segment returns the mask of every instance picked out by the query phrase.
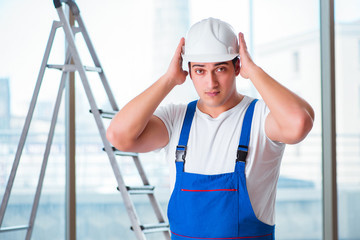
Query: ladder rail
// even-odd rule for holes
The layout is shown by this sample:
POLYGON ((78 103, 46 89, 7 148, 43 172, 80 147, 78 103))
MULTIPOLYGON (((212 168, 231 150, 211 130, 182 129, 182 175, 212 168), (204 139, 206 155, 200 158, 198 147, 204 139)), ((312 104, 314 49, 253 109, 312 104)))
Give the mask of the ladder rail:
POLYGON ((46 67, 49 57, 52 45, 53 44, 56 31, 61 25, 61 23, 57 21, 54 21, 51 30, 44 55, 39 72, 35 87, 28 111, 22 131, 17 149, 10 174, 8 180, 5 192, 2 201, 0 209, 0 228, 1 228, 11 192, 20 160, 25 143, 32 118, 37 101, 41 86, 46 67))
MULTIPOLYGON (((93 95, 85 73, 83 65, 78 52, 75 46, 75 42, 70 25, 66 20, 66 18, 62 8, 56 8, 61 22, 64 22, 63 27, 65 34, 72 56, 74 62, 77 67, 82 83, 92 111, 103 143, 119 186, 121 190, 125 190, 125 183, 121 175, 120 170, 117 164, 114 153, 112 152, 110 144, 107 140, 105 132, 106 132, 103 124, 93 95)), ((145 234, 141 231, 140 224, 134 209, 135 209, 131 201, 129 194, 125 191, 121 191, 124 203, 130 218, 131 223, 134 228, 134 233, 138 239, 145 239, 145 234)))
MULTIPOLYGON (((146 175, 143 167, 138 156, 133 156, 134 161, 137 169, 144 185, 150 185, 149 181, 146 175)), ((160 223, 161 222, 165 222, 165 220, 163 216, 162 211, 157 200, 156 200, 152 194, 150 195, 148 195, 148 196, 153 207, 155 211, 155 213, 160 223)))
MULTIPOLYGON (((94 47, 90 39, 90 37, 87 31, 84 23, 80 14, 76 14, 78 15, 75 15, 75 18, 78 23, 79 27, 82 29, 82 33, 86 44, 94 62, 95 66, 98 67, 102 68, 100 61, 97 55, 94 47)), ((119 109, 115 100, 114 96, 112 92, 109 84, 105 75, 104 71, 102 71, 98 73, 102 82, 103 85, 112 108, 115 111, 119 111, 119 109)))
MULTIPOLYGON (((163 216, 164 216, 160 207, 159 203, 155 197, 154 194, 148 194, 148 197, 153 208, 156 216, 159 222, 161 223, 165 223, 165 220, 163 216)), ((144 185, 148 185, 150 184, 148 179, 146 175, 143 167, 138 156, 133 156, 134 162, 141 178, 144 185)), ((170 235, 169 231, 163 231, 163 233, 166 239, 170 239, 170 235)))
MULTIPOLYGON (((40 197, 44 180, 47 165, 53 140, 57 120, 60 106, 62 97, 64 91, 66 79, 68 74, 67 72, 63 72, 62 75, 61 80, 56 99, 55 106, 53 112, 50 128, 47 140, 44 154, 41 168, 39 178, 35 195, 32 207, 28 228, 25 239, 30 240, 34 228, 33 228, 40 199, 40 197)), ((67 54, 66 62, 70 62, 70 54, 67 54)))

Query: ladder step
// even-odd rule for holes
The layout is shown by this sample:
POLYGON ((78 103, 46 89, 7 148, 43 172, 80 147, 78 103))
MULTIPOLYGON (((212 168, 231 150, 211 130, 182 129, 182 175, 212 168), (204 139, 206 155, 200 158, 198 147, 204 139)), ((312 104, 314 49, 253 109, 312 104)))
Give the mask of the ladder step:
MULTIPOLYGON (((118 150, 114 147, 112 147, 113 152, 114 150, 115 155, 121 156, 125 156, 138 157, 138 153, 130 152, 123 152, 118 150)), ((104 151, 105 151, 105 148, 101 149, 104 151)))
POLYGON ((115 111, 105 111, 101 109, 99 109, 99 111, 102 117, 107 119, 111 119, 115 116, 117 112, 115 111))
MULTIPOLYGON (((143 185, 145 186, 126 186, 126 188, 129 194, 135 195, 146 194, 154 194, 154 192, 155 186, 147 185, 143 185)), ((117 187, 117 190, 120 191, 119 187, 117 187)))
POLYGON ((113 146, 113 150, 115 154, 115 155, 122 156, 130 156, 137 157, 138 155, 138 153, 128 152, 123 152, 118 150, 114 147, 113 146))
POLYGON ((92 72, 96 72, 101 73, 102 71, 103 70, 99 67, 85 66, 84 65, 84 69, 87 71, 92 72))
POLYGON ((20 226, 6 227, 0 228, 0 232, 16 231, 21 230, 27 229, 30 227, 27 225, 22 225, 20 226))
MULTIPOLYGON (((114 111, 105 111, 101 109, 98 110, 100 114, 103 118, 110 119, 112 119, 116 114, 118 112, 114 111)), ((89 109, 90 113, 92 113, 91 109, 90 111, 89 109)))
MULTIPOLYGON (((155 224, 148 224, 140 225, 141 230, 145 233, 151 233, 158 232, 169 231, 169 224, 167 223, 159 223, 155 224)), ((130 229, 133 230, 133 228, 131 225, 130 229)))
MULTIPOLYGON (((76 66, 72 64, 67 64, 63 65, 57 64, 47 64, 47 67, 50 68, 57 69, 63 71, 72 72, 77 71, 76 66)), ((84 68, 86 71, 102 73, 102 69, 100 67, 96 67, 84 66, 84 68)))

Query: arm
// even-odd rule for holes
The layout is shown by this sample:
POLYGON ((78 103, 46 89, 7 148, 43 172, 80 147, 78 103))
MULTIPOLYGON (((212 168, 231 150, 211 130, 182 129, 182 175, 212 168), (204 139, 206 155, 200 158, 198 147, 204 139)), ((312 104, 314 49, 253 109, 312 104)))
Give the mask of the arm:
POLYGON ((166 73, 150 87, 132 100, 119 111, 112 120, 107 130, 107 138, 113 146, 122 151, 133 152, 148 152, 164 146, 169 142, 168 133, 166 127, 160 119, 153 115, 154 112, 161 102, 175 86, 184 83, 188 72, 182 70, 181 63, 181 50, 184 43, 184 38, 182 38, 177 48, 173 58, 166 73))
POLYGON ((297 143, 304 139, 312 128, 314 119, 314 112, 311 106, 303 99, 279 83, 270 76, 253 62, 247 50, 246 44, 242 33, 239 33, 239 39, 240 51, 239 49, 241 67, 240 70, 240 75, 246 79, 250 79, 257 90, 260 94, 270 110, 265 123, 265 130, 267 135, 271 140, 291 144, 297 143))

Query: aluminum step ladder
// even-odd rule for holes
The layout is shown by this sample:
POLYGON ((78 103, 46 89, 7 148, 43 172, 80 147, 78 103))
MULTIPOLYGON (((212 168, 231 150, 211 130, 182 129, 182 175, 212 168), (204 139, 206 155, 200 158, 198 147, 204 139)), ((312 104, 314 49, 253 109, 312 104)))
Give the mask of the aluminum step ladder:
POLYGON ((30 240, 33 231, 35 219, 39 203, 43 183, 55 129, 62 96, 65 87, 65 83, 69 73, 78 71, 93 115, 104 146, 104 150, 109 158, 118 186, 120 192, 131 223, 131 228, 135 234, 137 240, 146 240, 145 233, 159 232, 163 232, 165 239, 170 239, 169 225, 165 221, 163 214, 154 194, 154 187, 150 185, 140 161, 137 153, 127 153, 121 152, 112 147, 106 138, 106 131, 101 118, 106 116, 103 111, 98 108, 93 94, 90 87, 86 73, 88 71, 97 72, 101 80, 112 108, 111 116, 119 110, 105 75, 83 22, 77 4, 72 0, 53 0, 55 8, 56 8, 60 21, 54 21, 52 27, 33 94, 20 138, 15 157, 1 204, 0 211, 0 239, 2 232, 6 232, 20 230, 27 230, 25 239, 30 240), (61 70, 62 74, 53 112, 38 182, 28 225, 9 227, 2 227, 4 217, 20 160, 36 104, 45 71, 47 68, 61 70), (144 186, 136 187, 126 186, 118 165, 116 161, 116 155, 123 156, 132 156, 144 186), (134 206, 130 194, 147 194, 158 221, 156 224, 141 225, 134 206), (66 52, 65 63, 61 65, 57 64, 47 64, 56 32, 59 28, 63 29, 68 46, 66 52), (89 67, 83 65, 75 43, 75 35, 79 33, 82 35, 95 65, 95 67, 89 67), (71 27, 69 22, 66 17, 63 7, 63 3, 67 4, 76 21, 78 26, 71 27))

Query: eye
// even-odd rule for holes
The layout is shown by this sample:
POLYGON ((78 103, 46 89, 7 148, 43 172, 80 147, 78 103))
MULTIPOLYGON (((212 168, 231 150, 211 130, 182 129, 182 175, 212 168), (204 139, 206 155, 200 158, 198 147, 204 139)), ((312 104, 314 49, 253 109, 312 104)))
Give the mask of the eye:
POLYGON ((196 69, 194 70, 196 74, 200 74, 199 75, 204 73, 204 70, 200 69, 196 69))
POLYGON ((225 67, 220 67, 215 70, 218 72, 224 72, 226 70, 225 67))

